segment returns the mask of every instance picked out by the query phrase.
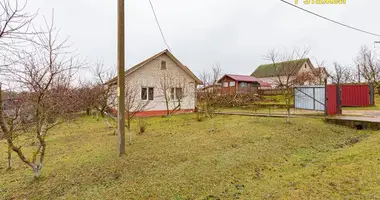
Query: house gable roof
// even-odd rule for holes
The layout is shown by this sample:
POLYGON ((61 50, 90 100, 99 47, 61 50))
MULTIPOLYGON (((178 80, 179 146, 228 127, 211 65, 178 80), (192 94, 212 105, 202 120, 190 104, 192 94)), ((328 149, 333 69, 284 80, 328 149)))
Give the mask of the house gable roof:
POLYGON ((323 73, 327 75, 328 77, 329 75, 325 67, 316 67, 318 68, 314 68, 313 71, 316 76, 317 76, 323 73))
POLYGON ((218 82, 219 83, 221 83, 224 78, 227 77, 228 77, 236 81, 243 82, 249 82, 253 83, 256 82, 260 84, 260 86, 265 87, 270 87, 270 84, 265 82, 261 81, 258 79, 252 76, 242 75, 227 74, 223 76, 218 82))
POLYGON ((247 82, 258 82, 260 81, 256 78, 252 76, 241 75, 227 74, 223 76, 218 82, 218 83, 222 83, 220 82, 226 77, 228 77, 236 81, 247 82))
MULTIPOLYGON (((186 66, 181 63, 171 52, 166 49, 162 51, 145 60, 134 66, 125 71, 125 76, 127 76, 132 73, 136 71, 147 64, 160 56, 165 54, 177 64, 181 69, 185 71, 185 73, 189 75, 190 77, 194 79, 197 84, 202 84, 202 81, 186 66)), ((110 81, 106 84, 115 84, 116 80, 117 82, 117 76, 110 81)))
POLYGON ((281 62, 273 64, 266 64, 258 66, 257 69, 250 75, 257 78, 274 77, 279 75, 282 76, 287 74, 284 73, 286 70, 286 69, 291 67, 295 65, 293 64, 297 64, 297 68, 296 71, 298 72, 305 62, 308 62, 309 66, 311 66, 312 69, 315 69, 314 68, 309 58, 306 58, 302 59, 296 60, 281 62))

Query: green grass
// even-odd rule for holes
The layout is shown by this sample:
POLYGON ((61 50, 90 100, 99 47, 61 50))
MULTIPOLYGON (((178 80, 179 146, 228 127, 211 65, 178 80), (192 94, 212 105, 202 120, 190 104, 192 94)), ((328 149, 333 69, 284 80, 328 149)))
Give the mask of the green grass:
MULTIPOLYGON (((135 135, 137 127, 133 128, 133 145, 127 145, 126 156, 119 158, 116 153, 117 139, 104 123, 85 117, 79 119, 74 123, 62 125, 52 130, 48 138, 47 156, 41 180, 33 181, 31 170, 17 160, 12 171, 6 173, 6 142, 0 141, 0 198, 5 199, 185 199, 209 199, 214 196, 222 199, 233 199, 239 197, 243 199, 373 199, 380 198, 380 142, 380 134, 372 131, 360 131, 327 124, 318 119, 292 119, 292 124, 285 124, 283 119, 230 116, 218 116, 212 121, 208 120, 197 122, 195 115, 182 115, 173 117, 169 120, 162 118, 147 118, 147 132, 142 135, 135 135), (210 132, 212 122, 216 129, 214 133, 210 132)), ((25 145, 23 150, 28 151, 32 146, 25 145)))
MULTIPOLYGON (((231 107, 229 108, 222 108, 218 110, 218 112, 227 113, 240 113, 257 114, 261 114, 270 115, 268 114, 274 115, 278 114, 279 115, 283 115, 287 114, 287 110, 284 108, 259 108, 256 110, 253 108, 248 107, 244 108, 240 107, 231 107)), ((325 114, 321 111, 304 110, 291 108, 290 110, 290 114, 293 115, 315 116, 322 116, 325 114)))
MULTIPOLYGON (((263 96, 263 100, 257 103, 264 104, 275 104, 284 105, 286 104, 286 100, 284 96, 282 95, 275 95, 271 96, 263 96)), ((292 105, 294 102, 294 96, 290 101, 292 105)))

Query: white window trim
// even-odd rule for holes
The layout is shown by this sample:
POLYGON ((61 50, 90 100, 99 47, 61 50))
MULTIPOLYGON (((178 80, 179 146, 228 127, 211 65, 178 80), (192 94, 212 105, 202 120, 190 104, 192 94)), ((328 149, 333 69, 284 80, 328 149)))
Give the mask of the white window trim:
POLYGON ((154 92, 155 88, 153 87, 143 86, 142 88, 141 86, 140 97, 141 101, 154 101, 155 99, 154 92), (147 99, 145 100, 141 98, 142 89, 145 88, 147 89, 147 99), (153 100, 149 100, 149 88, 153 88, 153 100))
MULTIPOLYGON (((177 87, 173 88, 170 88, 169 95, 169 101, 173 102, 177 102, 179 100, 175 97, 178 97, 176 95, 176 91, 177 87), (171 92, 172 89, 174 89, 174 99, 170 98, 172 97, 171 92)), ((185 89, 181 88, 182 90, 182 94, 183 94, 181 99, 180 102, 183 102, 184 90, 185 89)))

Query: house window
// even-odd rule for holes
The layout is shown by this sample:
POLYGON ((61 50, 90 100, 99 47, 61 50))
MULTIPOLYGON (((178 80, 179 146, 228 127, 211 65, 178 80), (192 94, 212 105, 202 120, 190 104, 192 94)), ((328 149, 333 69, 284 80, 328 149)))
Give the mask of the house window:
POLYGON ((150 100, 154 100, 154 88, 149 88, 148 91, 148 95, 149 93, 148 98, 150 100))
POLYGON ((230 82, 230 87, 234 87, 235 86, 235 82, 233 81, 230 82))
POLYGON ((223 82, 223 87, 228 87, 228 82, 223 82))
POLYGON ((178 100, 182 99, 183 95, 183 91, 182 88, 176 88, 176 96, 177 100, 178 100))
POLYGON ((305 63, 305 68, 306 70, 307 66, 305 63))
POLYGON ((167 69, 166 66, 166 61, 161 61, 161 70, 166 70, 167 69))
POLYGON ((175 94, 175 88, 171 88, 170 96, 170 100, 174 100, 175 94))
POLYGON ((148 88, 144 87, 146 88, 142 88, 141 93, 141 100, 154 100, 154 88, 148 88))
POLYGON ((246 82, 241 82, 240 85, 240 87, 244 88, 248 87, 248 83, 246 82))
POLYGON ((170 100, 181 100, 183 97, 183 92, 182 88, 171 88, 170 93, 170 100))

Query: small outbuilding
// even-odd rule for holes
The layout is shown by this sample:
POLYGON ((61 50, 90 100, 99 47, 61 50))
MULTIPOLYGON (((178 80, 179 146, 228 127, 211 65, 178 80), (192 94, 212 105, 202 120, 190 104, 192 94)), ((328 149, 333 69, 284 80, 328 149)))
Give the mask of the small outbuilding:
POLYGON ((232 94, 230 95, 239 94, 257 94, 260 87, 270 87, 270 84, 261 81, 253 76, 241 75, 226 74, 218 81, 222 86, 221 90, 221 94, 232 94))

